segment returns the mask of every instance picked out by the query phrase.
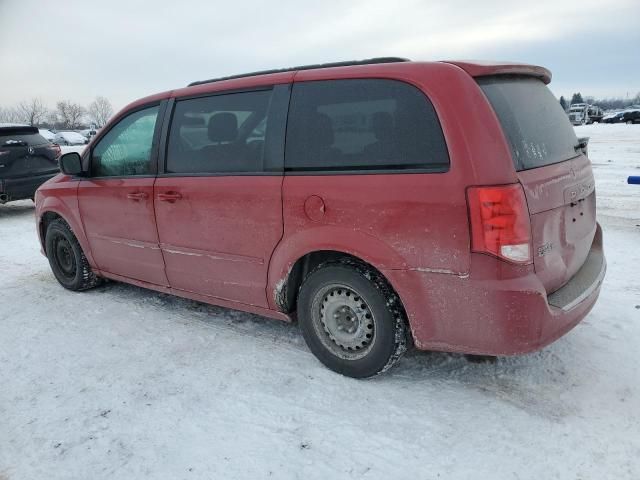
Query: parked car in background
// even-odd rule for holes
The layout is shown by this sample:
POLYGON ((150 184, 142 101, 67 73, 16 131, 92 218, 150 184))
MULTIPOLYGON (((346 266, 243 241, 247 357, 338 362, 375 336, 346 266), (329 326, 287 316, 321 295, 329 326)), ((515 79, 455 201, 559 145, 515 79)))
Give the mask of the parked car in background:
POLYGON ((640 110, 628 110, 624 112, 621 121, 622 123, 633 124, 640 123, 640 110))
POLYGON ((58 157, 61 151, 59 144, 55 143, 55 138, 56 134, 47 129, 38 129, 39 134, 48 141, 53 144, 54 148, 58 153, 58 157))
POLYGON ((94 128, 90 128, 90 129, 81 130, 77 133, 79 133, 82 135, 89 141, 97 134, 97 130, 94 128))
POLYGON ((615 112, 605 115, 602 120, 602 123, 612 124, 615 123, 621 123, 624 115, 624 114, 623 110, 622 112, 615 112))
POLYGON ((589 105, 587 111, 588 119, 587 124, 600 123, 604 115, 603 111, 600 107, 593 105, 589 105))
POLYGON ((585 317, 597 300, 606 268, 601 229, 596 220, 595 184, 585 138, 578 139, 561 106, 547 86, 552 75, 543 67, 521 64, 462 62, 416 62, 389 58, 254 73, 200 82, 138 100, 119 112, 81 154, 71 152, 60 157, 63 173, 41 187, 36 194, 37 231, 55 277, 68 290, 87 290, 107 278, 206 302, 299 323, 310 350, 328 367, 347 376, 368 377, 388 370, 412 343, 419 349, 494 355, 520 354, 540 349, 566 333, 585 317))
POLYGON ((88 143, 88 139, 79 133, 72 131, 61 131, 56 134, 54 139, 55 143, 66 146, 71 145, 83 145, 88 143))
POLYGON ((571 104, 568 113, 569 119, 574 126, 586 124, 588 120, 588 107, 586 103, 571 104))
POLYGON ((56 134, 49 130, 40 128, 39 131, 40 135, 41 135, 46 139, 52 143, 55 143, 55 136, 56 134))
POLYGON ((597 106, 584 103, 577 104, 572 104, 569 109, 568 114, 570 121, 575 126, 596 123, 600 122, 603 117, 603 111, 597 106))
POLYGON ((15 200, 33 198, 37 188, 43 183, 59 173, 58 160, 61 149, 44 138, 34 126, 0 124, 0 204, 15 200))

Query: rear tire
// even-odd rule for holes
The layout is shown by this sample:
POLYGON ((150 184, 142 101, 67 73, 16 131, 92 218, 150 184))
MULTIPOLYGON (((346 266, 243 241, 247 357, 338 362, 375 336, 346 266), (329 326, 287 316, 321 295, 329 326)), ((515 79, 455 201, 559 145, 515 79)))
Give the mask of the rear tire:
POLYGON ((47 227, 45 244, 46 252, 52 272, 60 284, 65 288, 74 291, 81 291, 95 287, 100 283, 100 279, 92 270, 77 239, 68 225, 64 220, 58 219, 51 222, 47 227))
POLYGON ((345 261, 320 265, 307 276, 300 289, 297 310, 300 326, 306 342, 312 352, 325 366, 338 373, 355 378, 367 378, 384 372, 396 364, 407 349, 408 337, 404 311, 397 296, 382 277, 375 271, 363 265, 345 261))

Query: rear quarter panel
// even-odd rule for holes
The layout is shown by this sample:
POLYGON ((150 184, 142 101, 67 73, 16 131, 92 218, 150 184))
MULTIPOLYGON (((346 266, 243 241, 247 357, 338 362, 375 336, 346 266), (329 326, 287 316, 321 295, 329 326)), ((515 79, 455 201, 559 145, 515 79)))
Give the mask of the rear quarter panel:
MULTIPOLYGON (((293 263, 305 253, 326 249, 350 253, 368 262, 380 270, 411 270, 441 274, 467 275, 470 267, 470 255, 466 195, 466 187, 470 185, 511 183, 517 181, 508 148, 496 117, 474 79, 455 65, 432 63, 408 63, 303 71, 296 73, 295 82, 304 81, 353 78, 383 78, 399 80, 414 85, 426 94, 436 110, 445 136, 451 164, 449 171, 442 173, 410 173, 334 175, 285 175, 283 186, 284 235, 272 258, 268 289, 271 293, 286 276, 293 263), (312 196, 319 196, 324 202, 324 214, 313 220, 305 213, 305 201, 312 196)), ((401 297, 409 295, 410 285, 393 285, 401 297)))

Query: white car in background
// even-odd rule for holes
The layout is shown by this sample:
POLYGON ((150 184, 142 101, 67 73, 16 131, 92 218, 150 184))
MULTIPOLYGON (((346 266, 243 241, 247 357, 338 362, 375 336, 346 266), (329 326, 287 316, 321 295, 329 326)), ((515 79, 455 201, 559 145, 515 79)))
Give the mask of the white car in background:
POLYGON ((88 143, 88 139, 79 133, 71 131, 64 131, 58 132, 55 136, 54 143, 58 143, 60 145, 83 145, 88 143))
POLYGON ((39 129, 39 134, 47 140, 52 143, 56 143, 55 138, 56 134, 47 129, 39 129))
POLYGON ((97 133, 97 129, 93 128, 89 128, 91 129, 80 130, 79 133, 83 135, 87 140, 91 141, 93 138, 97 133))

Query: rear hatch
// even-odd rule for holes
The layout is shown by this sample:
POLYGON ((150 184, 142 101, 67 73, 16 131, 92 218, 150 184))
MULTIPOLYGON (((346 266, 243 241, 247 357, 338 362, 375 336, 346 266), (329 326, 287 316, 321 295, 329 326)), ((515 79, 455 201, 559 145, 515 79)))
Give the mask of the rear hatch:
POLYGON ((0 178, 13 178, 42 175, 57 172, 58 168, 57 158, 59 153, 59 149, 40 135, 37 128, 26 126, 11 126, 9 127, 0 127, 0 178))
POLYGON ((548 293, 552 293, 564 285, 583 265, 589 253, 596 230, 596 204, 594 179, 586 147, 588 139, 578 140, 566 114, 552 93, 541 80, 526 76, 498 76, 478 78, 478 82, 496 112, 511 148, 513 160, 519 180, 524 189, 530 215, 531 223, 534 268, 548 293))

